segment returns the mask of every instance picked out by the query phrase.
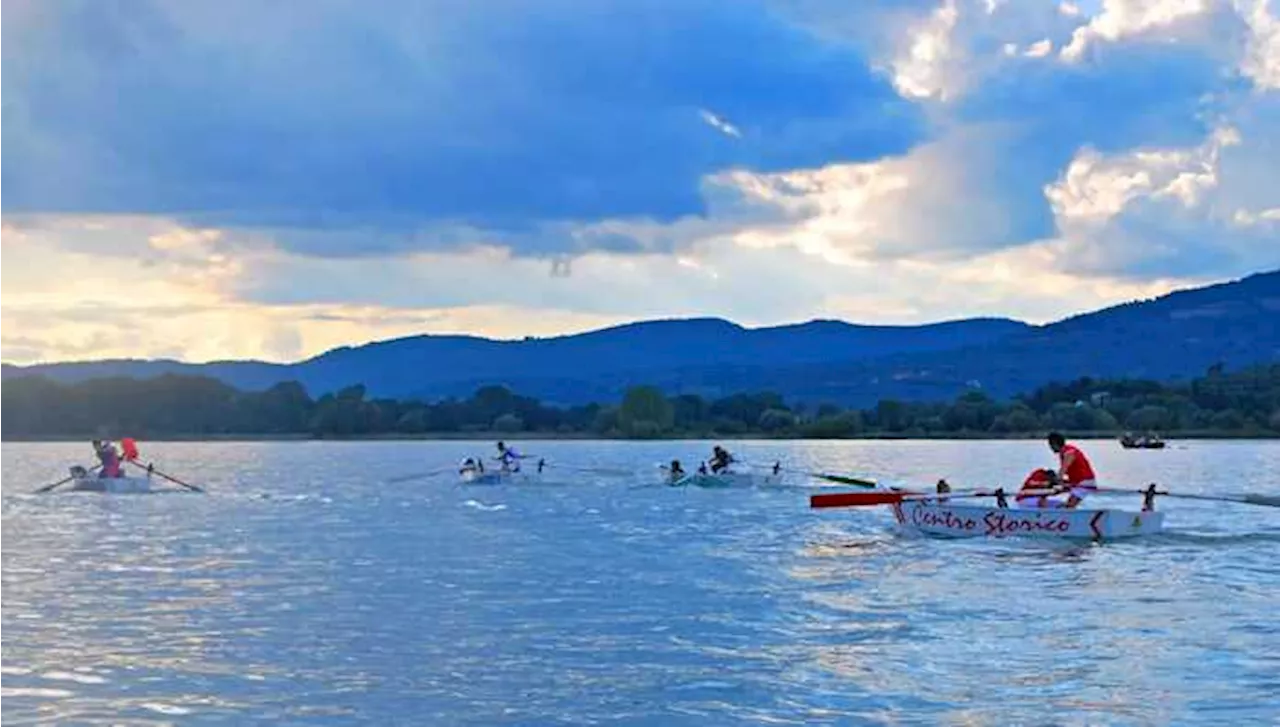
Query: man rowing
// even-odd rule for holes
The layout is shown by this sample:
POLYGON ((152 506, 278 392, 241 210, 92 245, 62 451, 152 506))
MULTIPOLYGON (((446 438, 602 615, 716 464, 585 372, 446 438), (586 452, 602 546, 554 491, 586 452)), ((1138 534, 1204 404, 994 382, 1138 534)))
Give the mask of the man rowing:
POLYGON ((1081 450, 1073 444, 1068 443, 1062 433, 1052 431, 1047 438, 1048 445, 1059 458, 1060 466, 1056 474, 1059 483, 1058 492, 1068 492, 1069 496, 1064 506, 1068 508, 1075 508, 1090 494, 1097 490, 1096 476, 1090 462, 1081 450))
POLYGON ((734 459, 730 453, 719 445, 713 446, 713 451, 710 463, 710 469, 713 474, 717 474, 727 469, 734 459))
POLYGON ((99 460, 101 467, 98 478, 118 478, 123 476, 120 459, 114 445, 109 441, 94 440, 92 444, 95 454, 99 460))
POLYGON ((1035 469, 1025 480, 1020 490, 1015 497, 1016 502, 1023 507, 1045 508, 1060 507, 1062 503, 1049 499, 1059 486, 1059 482, 1055 471, 1048 469, 1035 469))
POLYGON ((673 459, 665 469, 667 474, 668 484, 675 484, 685 477, 686 473, 683 468, 681 462, 677 459, 673 459))
POLYGON ((464 477, 483 474, 483 466, 482 461, 476 458, 468 457, 461 462, 459 474, 464 477))
POLYGON ((501 464, 501 471, 506 472, 514 473, 520 471, 520 460, 524 458, 514 447, 507 446, 503 441, 499 441, 496 446, 500 455, 496 458, 501 464))

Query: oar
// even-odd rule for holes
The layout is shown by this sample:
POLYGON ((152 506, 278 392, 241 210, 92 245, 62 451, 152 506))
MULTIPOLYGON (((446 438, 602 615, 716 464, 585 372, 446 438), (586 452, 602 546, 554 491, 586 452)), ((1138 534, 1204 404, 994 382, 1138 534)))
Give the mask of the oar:
POLYGON ((387 484, 394 484, 409 481, 416 479, 435 476, 447 472, 451 471, 454 467, 442 467, 431 470, 399 476, 386 480, 387 484))
POLYGON ((51 484, 43 486, 33 491, 33 494, 42 494, 51 491, 56 488, 73 480, 76 479, 77 475, 73 474, 72 475, 51 484))
POLYGON ((139 463, 134 460, 125 460, 129 463, 148 472, 148 474, 155 474, 169 481, 179 485, 193 492, 204 493, 203 489, 195 485, 190 484, 174 477, 164 473, 155 468, 153 464, 144 467, 139 463))
POLYGON ((546 468, 562 469, 590 474, 599 474, 620 476, 633 475, 634 471, 615 468, 607 468, 587 466, 581 466, 551 461, 543 461, 546 468))
MULTIPOLYGON (((1280 507, 1280 496, 1250 493, 1235 495, 1210 495, 1186 493, 1179 493, 1162 490, 1156 490, 1154 494, 1161 496, 1182 499, 1226 502, 1275 507, 1280 507)), ((1147 489, 1098 488, 1097 492, 1113 494, 1147 494, 1147 489)))
MULTIPOLYGON (((955 493, 929 493, 879 491, 875 492, 860 492, 817 494, 810 496, 810 508, 856 507, 895 504, 906 501, 925 500, 946 500, 991 497, 997 497, 999 493, 992 491, 986 491, 955 493)), ((1006 498, 1012 494, 1005 492, 1006 498)))
POLYGON ((874 480, 851 476, 833 474, 809 471, 785 467, 781 467, 779 471, 793 473, 841 484, 869 488, 874 488, 879 484, 874 480))

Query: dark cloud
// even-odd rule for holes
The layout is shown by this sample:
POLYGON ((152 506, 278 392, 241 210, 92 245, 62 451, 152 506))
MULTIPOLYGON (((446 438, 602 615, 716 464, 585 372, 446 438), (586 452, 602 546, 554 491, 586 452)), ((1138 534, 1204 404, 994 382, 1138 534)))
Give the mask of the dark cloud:
MULTIPOLYGON (((637 0, 597 5, 565 0, 535 3, 386 2, 375 7, 347 1, 274 6, 250 1, 212 3, 59 1, 6 4, 4 31, 4 212, 107 212, 175 215, 198 225, 288 227, 301 231, 281 244, 336 255, 370 244, 387 249, 448 246, 448 235, 434 231, 457 225, 516 236, 524 246, 551 252, 573 247, 560 235, 526 234, 549 222, 638 217, 664 221, 704 213, 703 176, 732 166, 770 171, 905 152, 926 133, 920 116, 853 48, 822 39, 755 2, 637 0), (725 135, 703 120, 703 109, 728 119, 742 134, 725 135), (309 235, 306 230, 355 230, 349 238, 309 235)), ((629 241, 603 236, 594 241, 611 249, 628 249, 629 241)))

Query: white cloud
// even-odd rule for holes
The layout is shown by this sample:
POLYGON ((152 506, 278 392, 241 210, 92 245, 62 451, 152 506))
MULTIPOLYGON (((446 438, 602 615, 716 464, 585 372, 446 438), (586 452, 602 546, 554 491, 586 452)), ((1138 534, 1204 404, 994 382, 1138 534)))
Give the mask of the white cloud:
POLYGON ((1073 61, 1081 59, 1090 45, 1102 41, 1114 42, 1123 38, 1161 31, 1171 32, 1183 21, 1207 14, 1210 9, 1210 0, 1105 0, 1102 12, 1095 16, 1073 33, 1071 42, 1062 49, 1061 55, 1064 60, 1073 61))
POLYGON ((956 63, 954 56, 955 50, 951 36, 956 26, 959 13, 956 0, 946 0, 930 16, 911 30, 907 36, 901 52, 892 62, 894 86, 906 97, 922 99, 935 98, 946 100, 953 92, 949 73, 956 63))
POLYGON ((1053 51, 1053 45, 1052 41, 1046 38, 1031 44, 1024 53, 1025 57, 1038 58, 1048 57, 1053 51))

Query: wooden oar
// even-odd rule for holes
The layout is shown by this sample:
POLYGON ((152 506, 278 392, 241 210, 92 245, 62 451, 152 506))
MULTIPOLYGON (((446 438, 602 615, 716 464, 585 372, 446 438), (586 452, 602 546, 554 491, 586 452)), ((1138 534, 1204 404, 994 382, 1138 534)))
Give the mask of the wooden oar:
POLYGON ((455 467, 442 467, 422 472, 414 473, 395 477, 385 481, 388 484, 394 484, 409 481, 416 479, 435 476, 451 471, 455 467))
POLYGON ((76 475, 71 475, 67 477, 51 484, 45 485, 33 491, 33 494, 42 494, 50 491, 77 478, 76 475))
POLYGON ((610 468, 587 466, 582 466, 544 460, 544 468, 567 470, 589 474, 596 474, 622 476, 631 475, 635 474, 634 470, 626 470, 615 468, 610 468))
MULTIPOLYGON (((895 504, 906 501, 927 500, 939 500, 946 501, 957 499, 996 497, 1000 494, 994 491, 982 491, 953 493, 934 493, 879 491, 875 492, 862 492, 815 494, 810 497, 810 508, 856 507, 895 504)), ((1012 494, 1005 492, 1004 496, 1008 497, 1012 494)))
MULTIPOLYGON (((1280 496, 1249 493, 1237 495, 1210 495, 1172 492, 1163 490, 1155 490, 1155 495, 1180 499, 1190 499, 1194 500, 1228 502, 1263 506, 1280 507, 1280 496)), ((1103 488, 1098 488, 1097 492, 1112 494, 1147 494, 1147 489, 1103 488)))
POLYGON ((785 467, 780 467, 780 471, 803 475, 840 484, 869 488, 875 488, 879 484, 874 480, 851 476, 809 471, 785 467))
POLYGON ((134 460, 125 460, 129 463, 148 472, 148 474, 155 474, 169 481, 179 485, 191 491, 201 493, 205 492, 202 488, 188 483, 167 474, 156 469, 152 463, 145 467, 134 460))

